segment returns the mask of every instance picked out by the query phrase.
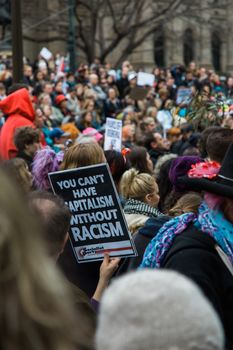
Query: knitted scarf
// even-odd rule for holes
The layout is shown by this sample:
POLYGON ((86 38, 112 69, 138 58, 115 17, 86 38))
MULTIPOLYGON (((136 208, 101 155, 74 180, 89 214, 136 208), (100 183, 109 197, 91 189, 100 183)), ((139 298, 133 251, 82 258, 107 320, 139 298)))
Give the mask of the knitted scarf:
POLYGON ((156 217, 162 215, 163 215, 158 209, 153 207, 146 203, 142 202, 138 200, 132 199, 128 199, 125 204, 124 209, 124 213, 127 214, 140 214, 145 215, 149 217, 156 217))
POLYGON ((198 216, 193 213, 187 213, 177 217, 164 224, 162 228, 159 231, 155 238, 152 239, 145 252, 141 266, 142 267, 159 268, 161 265, 176 236, 182 233, 192 221, 197 229, 210 236, 214 239, 216 243, 225 253, 233 266, 233 224, 226 220, 222 212, 218 209, 210 209, 206 203, 203 201, 199 208, 198 216))

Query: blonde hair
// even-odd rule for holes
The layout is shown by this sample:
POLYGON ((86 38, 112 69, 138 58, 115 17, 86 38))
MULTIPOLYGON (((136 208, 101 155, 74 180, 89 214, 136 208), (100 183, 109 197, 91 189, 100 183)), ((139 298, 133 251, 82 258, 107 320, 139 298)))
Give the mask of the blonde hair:
POLYGON ((92 142, 90 143, 86 143, 76 144, 70 147, 65 153, 63 161, 60 168, 62 170, 70 169, 92 165, 102 163, 104 162, 104 153, 101 147, 96 142, 92 142))
POLYGON ((177 216, 190 212, 197 213, 202 200, 202 196, 199 194, 192 192, 191 192, 182 196, 177 202, 169 211, 169 215, 173 216, 177 216))
POLYGON ((28 208, 16 189, 4 173, 0 170, 1 185, 0 190, 0 311, 0 321, 1 325, 0 332, 0 348, 14 350, 22 349, 33 350, 55 350, 86 349, 86 340, 80 334, 84 325, 78 321, 74 312, 70 293, 63 279, 52 260, 47 256, 43 241, 34 219, 28 208))
POLYGON ((142 201, 144 201, 147 194, 150 194, 154 192, 154 187, 156 183, 155 178, 151 175, 147 173, 140 173, 136 169, 132 168, 124 173, 121 179, 120 186, 120 192, 125 199, 129 199, 130 198, 142 201))

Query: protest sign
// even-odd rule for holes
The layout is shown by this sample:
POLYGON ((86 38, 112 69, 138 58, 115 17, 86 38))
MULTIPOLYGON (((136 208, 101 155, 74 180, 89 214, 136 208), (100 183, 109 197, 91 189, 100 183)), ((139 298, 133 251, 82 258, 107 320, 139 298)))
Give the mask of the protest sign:
POLYGON ((156 117, 158 121, 162 126, 164 130, 167 130, 171 128, 172 126, 173 118, 171 113, 170 110, 166 110, 164 109, 159 111, 158 110, 157 116, 158 117, 156 117))
POLYGON ((115 150, 121 152, 122 140, 122 121, 111 118, 107 118, 106 122, 105 137, 104 146, 104 150, 115 150))
POLYGON ((150 89, 151 88, 145 88, 137 86, 133 88, 132 88, 130 92, 130 98, 134 100, 141 100, 145 99, 150 89))
POLYGON ((152 87, 154 85, 155 77, 154 75, 149 73, 139 72, 137 76, 137 85, 140 86, 150 86, 152 87))
POLYGON ((45 46, 40 52, 40 56, 46 60, 48 61, 49 60, 52 58, 52 52, 50 52, 45 46))
POLYGON ((91 166, 51 173, 49 175, 50 182, 54 193, 60 196, 64 199, 72 214, 70 229, 69 233, 74 253, 79 263, 102 260, 106 252, 113 257, 127 257, 137 255, 136 250, 120 206, 119 200, 109 168, 107 164, 100 164, 91 166))
POLYGON ((178 105, 182 103, 188 103, 190 99, 192 94, 192 90, 188 88, 180 88, 179 90, 178 88, 176 100, 177 105, 178 105))

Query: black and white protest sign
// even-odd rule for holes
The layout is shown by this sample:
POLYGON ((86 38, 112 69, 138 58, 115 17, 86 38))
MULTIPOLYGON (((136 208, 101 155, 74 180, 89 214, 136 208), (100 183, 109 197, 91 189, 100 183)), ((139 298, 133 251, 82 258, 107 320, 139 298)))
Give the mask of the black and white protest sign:
POLYGON ((106 122, 105 137, 104 146, 104 150, 115 150, 121 152, 122 142, 122 121, 120 120, 115 119, 111 118, 107 118, 106 122))
POLYGON ((115 257, 120 257, 135 256, 136 252, 134 244, 126 224, 125 219, 120 206, 119 200, 109 168, 107 164, 101 164, 92 166, 52 173, 48 174, 53 191, 64 199, 72 214, 70 232, 70 238, 74 252, 78 262, 85 262, 102 260, 105 253, 115 257))

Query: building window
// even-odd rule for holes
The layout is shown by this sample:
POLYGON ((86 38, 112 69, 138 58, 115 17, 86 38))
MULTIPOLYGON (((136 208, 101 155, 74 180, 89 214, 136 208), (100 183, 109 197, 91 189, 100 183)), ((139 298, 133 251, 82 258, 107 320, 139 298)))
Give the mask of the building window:
POLYGON ((163 68, 161 67, 165 67, 164 42, 164 34, 163 29, 161 26, 156 29, 154 36, 154 59, 157 66, 163 68))
POLYGON ((186 66, 188 66, 190 62, 194 60, 194 42, 193 31, 190 29, 186 29, 184 33, 183 48, 183 59, 186 66))
POLYGON ((221 56, 222 42, 218 33, 219 32, 214 31, 212 34, 211 41, 212 60, 212 63, 214 68, 217 72, 221 72, 221 56))

